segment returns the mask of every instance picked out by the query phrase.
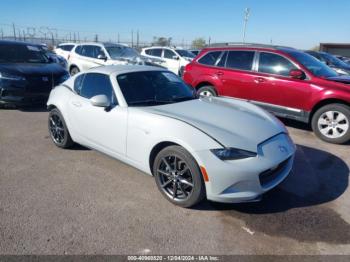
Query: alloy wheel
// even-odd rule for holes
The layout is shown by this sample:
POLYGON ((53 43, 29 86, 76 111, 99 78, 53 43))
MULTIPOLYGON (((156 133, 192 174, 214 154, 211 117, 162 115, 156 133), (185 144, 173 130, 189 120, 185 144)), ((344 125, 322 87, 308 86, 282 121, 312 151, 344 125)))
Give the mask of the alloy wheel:
POLYGON ((204 90, 200 92, 200 96, 205 96, 209 97, 213 96, 212 92, 211 92, 207 90, 204 90))
POLYGON ((64 142, 65 136, 65 131, 63 123, 59 116, 56 114, 54 114, 50 116, 49 123, 50 134, 52 138, 56 144, 61 144, 64 142))
POLYGON ((185 201, 190 198, 193 192, 194 188, 194 180, 191 171, 185 161, 178 156, 174 155, 169 155, 162 158, 158 167, 157 172, 158 172, 161 189, 167 196, 175 201, 185 201))
POLYGON ((346 115, 338 111, 329 111, 325 112, 319 117, 318 122, 318 126, 319 130, 325 137, 334 139, 335 138, 339 138, 345 135, 349 129, 349 120, 346 116, 346 115))

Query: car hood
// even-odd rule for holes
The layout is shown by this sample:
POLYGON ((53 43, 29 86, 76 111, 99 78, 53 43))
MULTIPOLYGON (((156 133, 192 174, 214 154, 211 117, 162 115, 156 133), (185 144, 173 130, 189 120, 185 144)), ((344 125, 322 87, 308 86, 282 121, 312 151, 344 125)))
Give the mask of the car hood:
POLYGON ((340 76, 330 77, 326 78, 327 80, 334 81, 347 84, 350 84, 350 76, 342 75, 344 76, 340 76))
POLYGON ((225 147, 233 147, 247 150, 257 152, 257 146, 262 142, 280 133, 287 132, 283 124, 273 116, 260 108, 247 102, 226 98, 216 98, 204 98, 154 107, 149 107, 145 109, 148 112, 173 118, 187 123, 199 129, 217 141, 225 147))
POLYGON ((29 75, 33 76, 34 75, 60 75, 66 73, 66 70, 61 67, 61 66, 55 63, 40 64, 22 63, 12 63, 10 64, 0 64, 0 71, 4 71, 13 74, 25 76, 29 75))

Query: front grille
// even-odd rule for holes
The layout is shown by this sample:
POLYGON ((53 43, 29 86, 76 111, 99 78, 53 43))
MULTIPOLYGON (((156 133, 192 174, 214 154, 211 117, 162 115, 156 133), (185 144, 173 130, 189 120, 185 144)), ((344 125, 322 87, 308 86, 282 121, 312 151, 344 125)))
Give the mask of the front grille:
POLYGON ((290 157, 282 162, 276 167, 275 168, 266 170, 261 173, 260 172, 259 178, 261 186, 264 186, 276 179, 286 166, 288 163, 290 159, 290 157))

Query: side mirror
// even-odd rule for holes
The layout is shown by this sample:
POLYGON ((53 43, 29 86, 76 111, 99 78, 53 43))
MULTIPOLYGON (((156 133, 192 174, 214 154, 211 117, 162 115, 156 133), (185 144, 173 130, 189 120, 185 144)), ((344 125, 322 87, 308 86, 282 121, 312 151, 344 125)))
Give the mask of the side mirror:
POLYGON ((90 101, 93 106, 99 107, 103 107, 105 108, 110 107, 111 103, 109 99, 108 99, 106 95, 97 95, 95 96, 91 98, 90 97, 90 101))
POLYGON ((179 60, 179 57, 175 55, 176 56, 171 57, 175 60, 179 60))
POLYGON ((96 57, 99 59, 106 61, 107 59, 107 57, 105 55, 101 54, 100 54, 96 57))
POLYGON ((304 80, 306 78, 306 74, 301 70, 297 69, 292 69, 291 71, 290 69, 289 76, 294 79, 304 80))

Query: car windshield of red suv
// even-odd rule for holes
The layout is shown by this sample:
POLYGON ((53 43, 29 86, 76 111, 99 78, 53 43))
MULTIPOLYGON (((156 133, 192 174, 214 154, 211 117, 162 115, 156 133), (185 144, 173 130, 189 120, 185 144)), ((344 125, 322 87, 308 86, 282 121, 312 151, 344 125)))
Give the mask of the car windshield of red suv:
POLYGON ((285 52, 287 53, 294 58, 301 64, 305 67, 314 75, 318 77, 328 78, 329 77, 335 77, 339 75, 332 69, 312 56, 308 54, 302 52, 291 50, 289 50, 285 52))

